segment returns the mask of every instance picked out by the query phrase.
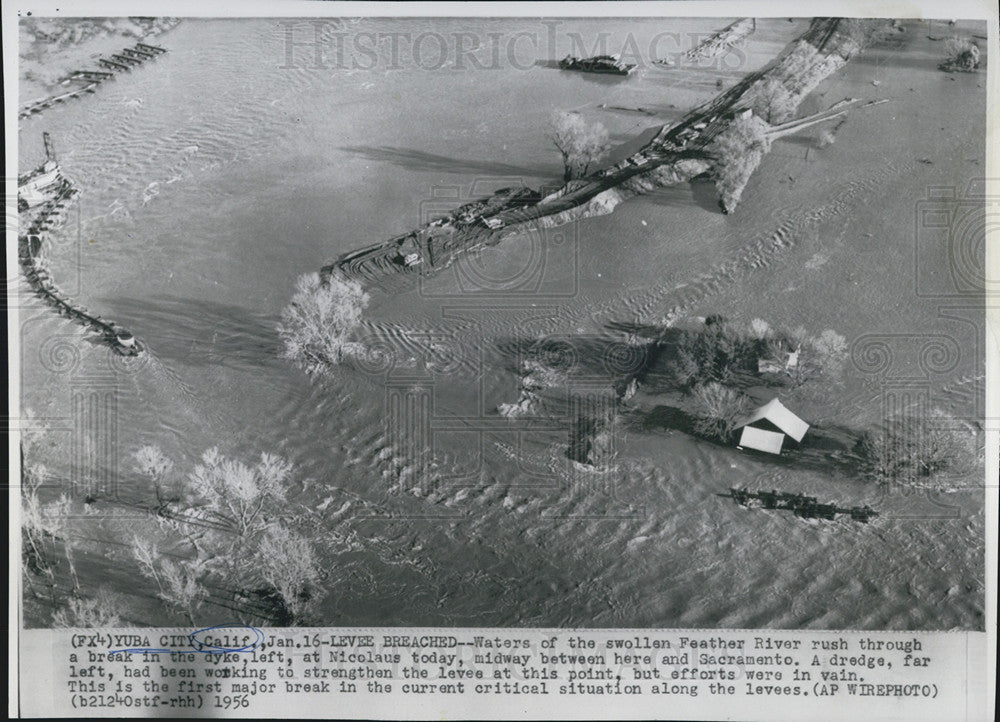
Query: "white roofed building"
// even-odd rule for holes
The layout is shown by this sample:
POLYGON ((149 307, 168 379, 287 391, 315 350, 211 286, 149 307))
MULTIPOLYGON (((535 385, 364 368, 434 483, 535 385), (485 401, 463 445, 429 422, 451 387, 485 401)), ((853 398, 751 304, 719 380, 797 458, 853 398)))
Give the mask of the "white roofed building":
POLYGON ((742 429, 737 448, 749 448, 774 454, 780 454, 786 437, 790 437, 796 442, 800 442, 810 426, 781 403, 779 399, 775 398, 758 408, 747 418, 737 425, 737 430, 742 429))

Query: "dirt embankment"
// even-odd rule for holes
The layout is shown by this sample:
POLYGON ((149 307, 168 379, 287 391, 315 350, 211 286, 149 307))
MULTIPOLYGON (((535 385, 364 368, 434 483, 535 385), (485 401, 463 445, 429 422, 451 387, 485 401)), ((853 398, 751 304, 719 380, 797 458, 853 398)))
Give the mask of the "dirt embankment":
MULTIPOLYGON (((686 52, 683 57, 685 61, 694 61, 718 57, 734 45, 745 39, 756 30, 756 20, 752 18, 742 18, 709 37, 699 44, 686 52)), ((668 60, 658 62, 662 64, 673 64, 668 60)))

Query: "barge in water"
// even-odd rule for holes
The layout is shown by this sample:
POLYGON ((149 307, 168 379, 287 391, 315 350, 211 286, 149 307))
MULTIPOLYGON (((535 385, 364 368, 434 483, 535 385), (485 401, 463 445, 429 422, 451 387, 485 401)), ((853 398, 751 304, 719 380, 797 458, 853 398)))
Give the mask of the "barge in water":
POLYGON ((582 59, 569 55, 559 62, 559 67, 564 70, 573 70, 583 72, 622 75, 628 75, 635 71, 636 65, 623 62, 619 55, 600 55, 582 59))

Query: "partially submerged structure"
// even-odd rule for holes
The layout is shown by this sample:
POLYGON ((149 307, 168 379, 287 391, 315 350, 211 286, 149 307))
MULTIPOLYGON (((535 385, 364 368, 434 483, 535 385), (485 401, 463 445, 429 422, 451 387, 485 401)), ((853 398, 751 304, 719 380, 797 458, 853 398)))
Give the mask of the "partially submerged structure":
POLYGON ((40 113, 46 109, 69 99, 81 97, 84 93, 94 93, 101 82, 114 78, 116 73, 127 72, 151 58, 168 51, 164 48, 139 42, 133 47, 126 47, 120 53, 98 59, 98 63, 105 70, 76 70, 58 82, 63 86, 73 81, 83 81, 85 85, 57 95, 33 101, 20 109, 18 118, 25 118, 40 113))
MULTIPOLYGON (((741 18, 732 23, 683 54, 682 59, 686 61, 694 61, 702 59, 711 59, 723 54, 735 45, 746 38, 756 30, 756 20, 752 18, 741 18)), ((660 59, 653 62, 660 65, 675 65, 675 59, 660 59)))
POLYGON ((775 398, 758 408, 747 418, 737 425, 737 430, 742 429, 738 445, 741 449, 745 447, 773 454, 780 454, 786 437, 793 439, 797 443, 801 441, 810 426, 781 403, 779 399, 775 398))
POLYGON ((54 283, 45 265, 40 260, 51 232, 65 221, 67 204, 79 193, 69 179, 63 176, 48 133, 43 133, 46 159, 42 166, 18 178, 19 225, 25 228, 18 233, 18 256, 25 278, 36 293, 59 312, 100 334, 113 351, 124 356, 137 356, 145 349, 130 332, 89 312, 86 308, 64 297, 54 283))
POLYGON ((879 512, 866 505, 862 506, 843 507, 835 503, 820 503, 817 498, 800 494, 760 490, 751 492, 745 487, 741 489, 731 488, 729 495, 735 502, 745 507, 758 507, 771 510, 788 510, 801 517, 834 520, 838 514, 849 515, 852 520, 867 523, 870 519, 879 516, 879 512))
POLYGON ((628 75, 638 67, 634 64, 625 63, 618 54, 613 55, 599 55, 588 58, 579 58, 569 55, 559 62, 559 68, 566 70, 574 70, 583 72, 628 75))
POLYGON ((44 164, 26 174, 18 176, 18 207, 20 211, 35 207, 52 200, 57 196, 63 179, 48 132, 44 132, 43 136, 46 158, 44 164))
POLYGON ((762 358, 758 359, 758 373, 764 374, 765 373, 791 374, 798 368, 799 360, 800 347, 797 347, 792 351, 783 350, 771 357, 762 358))

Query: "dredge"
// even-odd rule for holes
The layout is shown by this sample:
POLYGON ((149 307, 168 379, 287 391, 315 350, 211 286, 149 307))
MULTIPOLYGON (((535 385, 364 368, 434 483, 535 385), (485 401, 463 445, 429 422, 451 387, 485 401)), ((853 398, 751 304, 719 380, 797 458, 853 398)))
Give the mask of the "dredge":
POLYGON ((18 178, 18 209, 27 230, 18 236, 18 256, 26 279, 36 293, 63 314, 100 334, 113 351, 124 356, 137 356, 145 349, 130 332, 94 314, 65 298, 59 290, 42 262, 42 252, 51 231, 64 223, 67 206, 79 192, 61 172, 48 133, 42 133, 47 158, 40 167, 18 178))
POLYGON ((791 511, 799 517, 834 520, 837 514, 848 514, 852 520, 866 523, 873 517, 878 516, 879 512, 866 505, 862 507, 841 507, 836 504, 820 503, 816 497, 775 491, 750 491, 745 487, 741 489, 733 488, 729 489, 729 496, 737 503, 745 507, 757 507, 766 509, 791 511))

